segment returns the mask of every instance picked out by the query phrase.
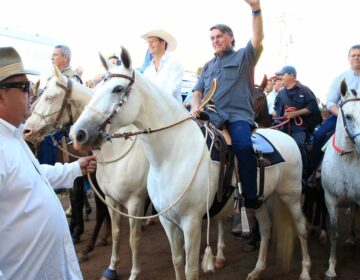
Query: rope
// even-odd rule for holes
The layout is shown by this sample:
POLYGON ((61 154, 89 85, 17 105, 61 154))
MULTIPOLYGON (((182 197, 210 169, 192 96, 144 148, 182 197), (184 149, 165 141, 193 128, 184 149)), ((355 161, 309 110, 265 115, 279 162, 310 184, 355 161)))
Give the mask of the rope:
MULTIPOLYGON (((291 119, 285 116, 283 116, 279 117, 273 118, 273 120, 286 120, 282 122, 281 123, 274 126, 269 127, 271 128, 274 129, 285 126, 287 123, 288 125, 288 134, 291 134, 291 130, 290 123, 291 119)), ((296 116, 294 119, 294 121, 295 125, 299 126, 303 125, 303 119, 300 117, 302 116, 296 116)), ((295 107, 290 107, 286 106, 285 110, 285 114, 287 112, 292 112, 297 111, 297 108, 295 107)))
MULTIPOLYGON (((66 149, 64 149, 58 144, 53 135, 52 133, 50 136, 53 142, 53 145, 63 152, 77 159, 79 159, 83 156, 78 156, 74 154, 73 154, 66 149)), ((137 141, 137 137, 135 137, 135 138, 132 143, 132 144, 126 152, 119 157, 113 160, 109 161, 97 161, 97 163, 102 164, 112 163, 117 161, 121 159, 127 155, 133 147, 136 141, 137 141)))
POLYGON ((176 203, 182 198, 185 193, 189 188, 190 187, 193 180, 200 165, 201 160, 206 146, 206 141, 207 137, 206 136, 203 147, 203 151, 200 156, 196 165, 196 167, 189 183, 182 193, 179 196, 171 205, 157 214, 149 216, 135 216, 128 214, 125 213, 115 208, 111 205, 106 202, 106 201, 100 194, 96 189, 92 181, 91 177, 89 173, 87 175, 90 185, 92 188, 94 192, 102 202, 115 212, 119 214, 128 218, 139 219, 144 219, 155 218, 165 213, 175 206, 176 203))

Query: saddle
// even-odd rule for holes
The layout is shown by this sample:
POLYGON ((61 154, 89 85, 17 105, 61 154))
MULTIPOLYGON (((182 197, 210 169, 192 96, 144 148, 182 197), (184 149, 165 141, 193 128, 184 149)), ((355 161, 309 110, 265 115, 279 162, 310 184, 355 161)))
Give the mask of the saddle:
MULTIPOLYGON (((207 120, 204 126, 200 127, 201 130, 204 136, 207 134, 211 137, 207 137, 207 145, 211 154, 211 159, 220 162, 220 173, 219 177, 217 195, 210 210, 210 215, 213 216, 219 212, 232 194, 235 188, 231 185, 236 159, 233 152, 231 150, 231 144, 229 135, 226 129, 222 131, 219 130, 207 120)), ((265 175, 265 168, 272 165, 285 161, 280 154, 272 144, 261 134, 254 132, 251 138, 252 139, 254 151, 257 159, 257 163, 259 170, 259 177, 260 179, 258 193, 258 197, 263 198, 265 175)), ((234 172, 238 172, 236 168, 234 172)))

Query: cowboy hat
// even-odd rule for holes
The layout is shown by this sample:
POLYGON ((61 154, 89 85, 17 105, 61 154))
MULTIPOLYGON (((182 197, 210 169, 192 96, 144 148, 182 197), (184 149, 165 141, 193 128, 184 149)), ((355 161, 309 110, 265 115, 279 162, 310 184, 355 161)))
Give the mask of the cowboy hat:
POLYGON ((160 29, 155 29, 157 30, 151 30, 140 37, 146 40, 150 37, 157 37, 162 39, 167 42, 167 51, 172 51, 176 49, 177 45, 176 39, 169 33, 165 31, 160 29))
POLYGON ((31 70, 25 70, 21 58, 17 51, 12 47, 3 47, 1 48, 0 49, 0 82, 12 76, 17 75, 24 74, 39 75, 39 73, 35 71, 31 70))

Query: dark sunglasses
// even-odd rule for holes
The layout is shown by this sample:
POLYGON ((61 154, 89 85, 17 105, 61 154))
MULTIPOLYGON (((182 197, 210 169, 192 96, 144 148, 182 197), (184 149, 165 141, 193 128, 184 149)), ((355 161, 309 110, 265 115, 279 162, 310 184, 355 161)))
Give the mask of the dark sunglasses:
POLYGON ((16 88, 20 89, 25 93, 30 93, 30 81, 25 81, 27 82, 12 82, 0 84, 0 89, 5 89, 16 88))

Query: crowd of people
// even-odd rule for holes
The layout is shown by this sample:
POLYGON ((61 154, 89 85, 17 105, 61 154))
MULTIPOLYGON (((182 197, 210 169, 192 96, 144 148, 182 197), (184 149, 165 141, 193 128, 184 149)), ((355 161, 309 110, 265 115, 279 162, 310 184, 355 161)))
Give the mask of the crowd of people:
MULTIPOLYGON (((83 230, 82 216, 77 218, 82 226, 68 225, 63 209, 53 189, 60 188, 71 188, 70 194, 84 195, 84 175, 96 170, 96 159, 92 156, 82 157, 77 162, 61 164, 41 158, 36 159, 22 138, 23 124, 29 114, 30 83, 26 75, 37 75, 36 71, 24 69, 21 57, 13 47, 0 47, 0 54, 0 167, 0 236, 0 279, 82 279, 73 244, 78 241, 83 230), (33 226, 42 223, 41 227, 33 226)), ((243 48, 235 50, 235 40, 232 29, 223 23, 210 27, 210 38, 215 56, 204 65, 192 93, 190 104, 192 113, 199 117, 204 110, 199 107, 214 78, 218 80, 218 87, 213 98, 216 108, 217 119, 229 132, 232 142, 232 150, 238 161, 240 180, 245 203, 247 219, 251 230, 256 226, 255 211, 263 204, 257 193, 257 162, 251 140, 251 133, 256 126, 252 104, 255 68, 263 49, 262 42, 264 37, 262 15, 260 0, 245 0, 252 10, 252 37, 243 48)), ((345 80, 350 89, 360 89, 360 45, 354 45, 349 49, 348 57, 350 68, 338 76, 331 85, 325 106, 330 116, 322 120, 317 97, 309 88, 298 81, 296 67, 289 65, 284 66, 270 78, 264 92, 267 99, 269 115, 273 118, 275 124, 282 120, 288 121, 279 129, 292 136, 298 145, 304 166, 309 166, 310 172, 304 172, 303 176, 309 186, 315 186, 316 171, 319 167, 322 153, 321 148, 334 132, 340 99, 340 81, 345 80), (311 162, 308 161, 305 143, 312 140, 312 148, 311 162)), ((162 29, 148 31, 141 37, 148 42, 148 50, 146 62, 141 70, 145 76, 164 89, 182 105, 181 84, 184 73, 184 65, 168 53, 176 49, 177 43, 175 37, 162 29)), ((51 61, 67 77, 82 83, 82 68, 71 69, 71 51, 68 46, 58 45, 54 49, 51 61)), ((108 56, 108 61, 119 66, 121 62, 118 55, 114 53, 108 56)), ((98 74, 87 86, 93 87, 104 78, 104 74, 98 74)), ((79 207, 71 197, 72 207, 79 207)), ((241 222, 237 231, 242 234, 241 222)), ((45 138, 43 145, 49 145, 45 138)), ((45 155, 47 149, 43 148, 45 155)))

